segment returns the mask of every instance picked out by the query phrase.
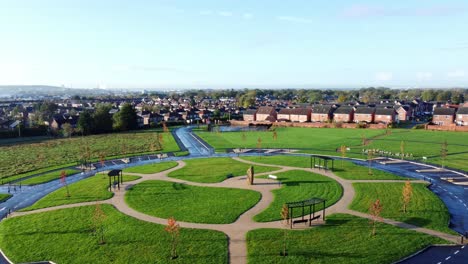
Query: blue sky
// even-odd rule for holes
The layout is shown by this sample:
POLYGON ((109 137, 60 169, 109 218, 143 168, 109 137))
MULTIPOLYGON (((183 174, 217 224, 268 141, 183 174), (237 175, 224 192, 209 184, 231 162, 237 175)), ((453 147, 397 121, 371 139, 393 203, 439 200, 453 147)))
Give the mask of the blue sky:
POLYGON ((439 87, 468 86, 468 1, 454 0, 361 1, 259 0, 255 1, 225 0, 156 0, 152 1, 86 0, 74 1, 52 0, 0 1, 0 85, 15 84, 41 84, 91 88, 96 87, 121 88, 232 88, 254 87, 267 88, 290 87, 305 88, 340 88, 370 86, 413 87, 439 87))

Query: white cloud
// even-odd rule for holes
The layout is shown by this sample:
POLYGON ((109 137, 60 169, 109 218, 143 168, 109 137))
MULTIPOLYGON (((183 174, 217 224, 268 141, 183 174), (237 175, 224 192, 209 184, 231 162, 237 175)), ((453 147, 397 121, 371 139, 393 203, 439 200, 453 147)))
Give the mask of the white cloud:
POLYGON ((233 14, 232 12, 224 11, 220 11, 219 10, 218 15, 226 17, 230 17, 234 15, 233 14))
POLYGON ((379 72, 375 74, 375 79, 378 81, 389 81, 393 79, 393 73, 391 72, 379 72))
POLYGON ((283 21, 293 22, 298 23, 302 23, 309 24, 313 22, 311 19, 299 17, 291 16, 278 16, 277 19, 283 21))
POLYGON ((431 72, 417 72, 416 74, 416 78, 420 81, 424 81, 431 80, 433 75, 431 72))
POLYGON ((467 76, 467 73, 463 70, 459 70, 461 69, 457 70, 447 73, 447 76, 451 78, 459 78, 467 76))
POLYGON ((253 18, 253 14, 249 13, 244 13, 243 16, 244 19, 252 19, 253 18))

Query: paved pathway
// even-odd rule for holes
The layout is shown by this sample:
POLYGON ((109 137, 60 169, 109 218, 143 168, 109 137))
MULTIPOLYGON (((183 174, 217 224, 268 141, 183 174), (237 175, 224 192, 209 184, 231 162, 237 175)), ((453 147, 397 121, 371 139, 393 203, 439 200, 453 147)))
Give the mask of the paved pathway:
MULTIPOLYGON (((125 203, 124 196, 129 187, 146 180, 162 180, 202 186, 238 188, 255 190, 262 194, 262 199, 253 207, 244 213, 232 224, 203 224, 180 222, 181 227, 217 230, 225 233, 229 239, 229 257, 231 263, 246 263, 247 259, 246 233, 251 230, 261 228, 285 228, 279 221, 264 223, 253 222, 252 218, 266 208, 274 199, 271 191, 280 187, 277 181, 269 179, 256 179, 253 186, 247 185, 245 176, 231 178, 219 183, 213 183, 209 184, 190 182, 174 178, 167 177, 168 173, 186 165, 181 159, 186 159, 213 156, 223 156, 232 157, 239 161, 254 165, 273 166, 269 164, 265 164, 248 161, 236 158, 236 154, 214 154, 212 148, 201 140, 193 136, 188 127, 176 130, 176 134, 191 153, 189 157, 174 157, 165 160, 176 160, 179 164, 175 168, 159 173, 147 175, 140 175, 141 179, 123 184, 124 188, 116 192, 113 198, 103 201, 65 205, 26 212, 16 212, 11 217, 80 206, 93 205, 97 203, 114 205, 118 210, 130 216, 153 223, 166 224, 168 220, 147 215, 134 210, 125 203)), ((343 196, 339 201, 327 209, 327 214, 338 213, 346 213, 366 218, 371 217, 366 214, 347 209, 354 198, 355 193, 352 182, 380 182, 378 181, 357 181, 341 179, 329 171, 314 169, 285 166, 277 166, 279 170, 256 175, 277 173, 290 170, 301 170, 313 172, 327 176, 337 181, 343 187, 343 196)), ((33 188, 32 193, 16 194, 11 200, 12 208, 21 208, 30 204, 54 190, 60 187, 58 180, 41 186, 25 188, 33 188)), ((459 242, 459 237, 418 227, 388 219, 384 219, 385 223, 440 237, 455 243, 459 242)), ((128 165, 119 163, 107 164, 107 169, 119 169, 128 165)), ((70 179, 74 182, 95 174, 92 172, 70 179)), ((140 159, 134 165, 156 162, 148 157, 148 161, 140 159)), ((314 221, 314 225, 322 225, 323 220, 314 221)), ((264 153, 256 153, 249 156, 260 156, 264 153)), ((382 182, 399 182, 386 180, 382 182)), ((0 207, 0 217, 3 212, 0 207)), ((301 228, 300 224, 294 228, 301 228)))
MULTIPOLYGON (((228 224, 206 224, 183 222, 178 222, 181 227, 189 228, 206 229, 215 230, 223 232, 228 236, 229 242, 229 255, 230 263, 247 263, 247 250, 246 235, 248 231, 261 228, 285 228, 280 221, 261 223, 253 221, 253 217, 268 207, 274 200, 272 190, 282 187, 276 180, 256 178, 254 185, 248 185, 246 181, 246 176, 233 177, 218 183, 201 183, 191 182, 166 176, 171 172, 179 169, 185 166, 185 162, 177 160, 178 166, 160 173, 150 174, 127 173, 129 174, 141 176, 142 178, 129 182, 124 182, 120 191, 115 191, 112 199, 96 202, 89 202, 65 205, 25 212, 15 212, 10 216, 13 217, 44 212, 66 208, 81 206, 93 205, 97 203, 104 204, 111 204, 119 211, 129 216, 145 221, 163 225, 167 224, 167 219, 152 216, 139 212, 128 206, 125 200, 125 194, 130 187, 141 182, 149 180, 160 180, 187 184, 197 186, 249 189, 260 192, 262 196, 261 200, 253 207, 242 214, 234 223, 228 224)), ((300 170, 309 171, 327 176, 337 181, 343 188, 343 196, 339 201, 327 209, 327 214, 338 213, 345 213, 370 219, 370 215, 347 209, 354 198, 355 193, 351 183, 356 182, 376 182, 372 180, 364 181, 345 180, 328 171, 306 168, 300 168, 285 166, 277 166, 278 170, 271 172, 257 174, 257 176, 278 173, 291 170, 300 170)), ((389 224, 442 238, 455 243, 459 243, 459 237, 428 229, 415 226, 389 219, 384 219, 383 222, 389 224)), ((233 159, 249 164, 263 166, 270 166, 272 165, 248 161, 238 158, 233 159)), ((314 221, 313 225, 320 225, 324 223, 324 220, 314 221)), ((405 182, 400 180, 390 180, 384 182, 405 182)), ((294 228, 301 228, 300 224, 294 228)))

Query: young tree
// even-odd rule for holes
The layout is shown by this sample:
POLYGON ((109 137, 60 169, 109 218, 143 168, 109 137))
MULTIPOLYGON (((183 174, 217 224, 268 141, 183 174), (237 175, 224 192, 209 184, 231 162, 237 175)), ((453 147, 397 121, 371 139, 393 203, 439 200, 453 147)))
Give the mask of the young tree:
POLYGON ((402 161, 404 159, 405 147, 405 141, 401 141, 400 146, 400 153, 402 161))
POLYGON ((368 175, 373 175, 372 169, 371 168, 372 160, 374 157, 374 150, 370 149, 369 148, 367 152, 368 158, 368 175))
POLYGON ((442 168, 444 168, 446 159, 447 158, 448 150, 448 145, 447 140, 444 140, 444 141, 441 146, 441 150, 440 154, 441 152, 442 164, 442 168))
POLYGON ((409 180, 407 180, 403 188, 402 194, 403 206, 403 210, 405 214, 407 212, 407 208, 409 204, 413 193, 413 189, 411 184, 409 180))
POLYGON ((275 129, 273 132, 273 138, 276 142, 278 135, 277 137, 277 132, 275 129))
POLYGON ((281 222, 284 226, 283 231, 283 251, 281 255, 283 256, 287 256, 287 228, 289 225, 289 220, 290 222, 289 215, 289 209, 287 205, 285 204, 284 203, 280 214, 282 219, 281 222))
POLYGON ((170 132, 169 127, 168 129, 167 125, 165 121, 163 121, 162 124, 163 128, 163 132, 168 133, 166 132, 170 132))
POLYGON ((67 182, 66 181, 67 174, 65 170, 62 170, 61 172, 61 176, 60 180, 62 184, 66 186, 67 196, 68 197, 70 197, 70 194, 67 182))
POLYGON ((343 168, 343 160, 346 156, 347 147, 345 145, 341 145, 343 146, 340 146, 340 152, 343 159, 341 161, 341 165, 343 168))
POLYGON ((257 141, 257 147, 259 150, 262 146, 262 140, 260 136, 257 141))
POLYGON ((376 235, 376 226, 377 222, 381 222, 382 221, 381 212, 383 207, 378 198, 375 202, 371 203, 369 210, 371 217, 370 223, 372 227, 372 231, 371 235, 374 236, 376 235))
POLYGON ((165 231, 168 232, 171 237, 171 259, 175 259, 178 257, 177 252, 177 247, 180 229, 180 227, 176 222, 175 218, 173 217, 172 217, 168 219, 168 223, 166 227, 165 226, 165 231))
POLYGON ((100 204, 96 204, 94 212, 92 221, 93 225, 92 228, 98 240, 98 244, 101 245, 105 244, 105 221, 107 217, 103 210, 102 209, 100 204))

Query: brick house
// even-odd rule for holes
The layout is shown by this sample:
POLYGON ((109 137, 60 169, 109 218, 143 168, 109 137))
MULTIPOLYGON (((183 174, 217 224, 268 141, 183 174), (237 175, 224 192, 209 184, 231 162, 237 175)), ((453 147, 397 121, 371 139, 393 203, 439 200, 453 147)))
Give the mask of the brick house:
POLYGON ((374 121, 376 123, 381 123, 388 124, 392 123, 396 121, 396 110, 395 112, 394 108, 377 108, 375 112, 375 116, 374 121))
POLYGON ((348 123, 353 121, 354 119, 354 115, 355 109, 352 107, 346 106, 342 106, 335 110, 333 114, 333 120, 336 122, 348 123))
POLYGON ((316 105, 318 106, 314 106, 312 110, 311 119, 312 122, 326 122, 333 119, 333 113, 334 109, 332 105, 316 105))
POLYGON ((311 120, 311 116, 312 110, 307 108, 294 108, 296 109, 291 109, 291 111, 290 116, 291 114, 290 120, 293 122, 310 122, 311 120))
POLYGON ((401 121, 409 121, 413 116, 413 108, 408 105, 401 105, 396 108, 396 111, 398 115, 398 120, 401 121))
POLYGON ((256 120, 259 121, 266 121, 275 122, 277 118, 277 113, 274 107, 266 106, 262 106, 260 107, 259 107, 256 113, 256 120))
POLYGON ((457 125, 464 126, 468 126, 468 107, 462 107, 461 109, 460 107, 456 114, 456 121, 457 125))
POLYGON ((373 123, 375 118, 375 114, 376 108, 374 107, 359 107, 355 110, 354 117, 354 122, 358 123, 361 122, 369 123, 373 123))
POLYGON ((291 121, 291 113, 293 109, 287 108, 282 108, 278 113, 277 117, 277 121, 291 121))
POLYGON ((454 124, 456 108, 448 108, 438 107, 434 109, 432 124, 433 123, 437 125, 449 125, 454 124))
POLYGON ((283 108, 278 112, 277 119, 278 121, 282 121, 303 122, 310 122, 311 118, 311 114, 312 110, 311 109, 303 108, 297 108, 291 109, 287 108, 283 108))
POLYGON ((256 118, 256 114, 257 110, 255 109, 248 109, 243 112, 243 117, 244 121, 254 121, 258 120, 256 118))

